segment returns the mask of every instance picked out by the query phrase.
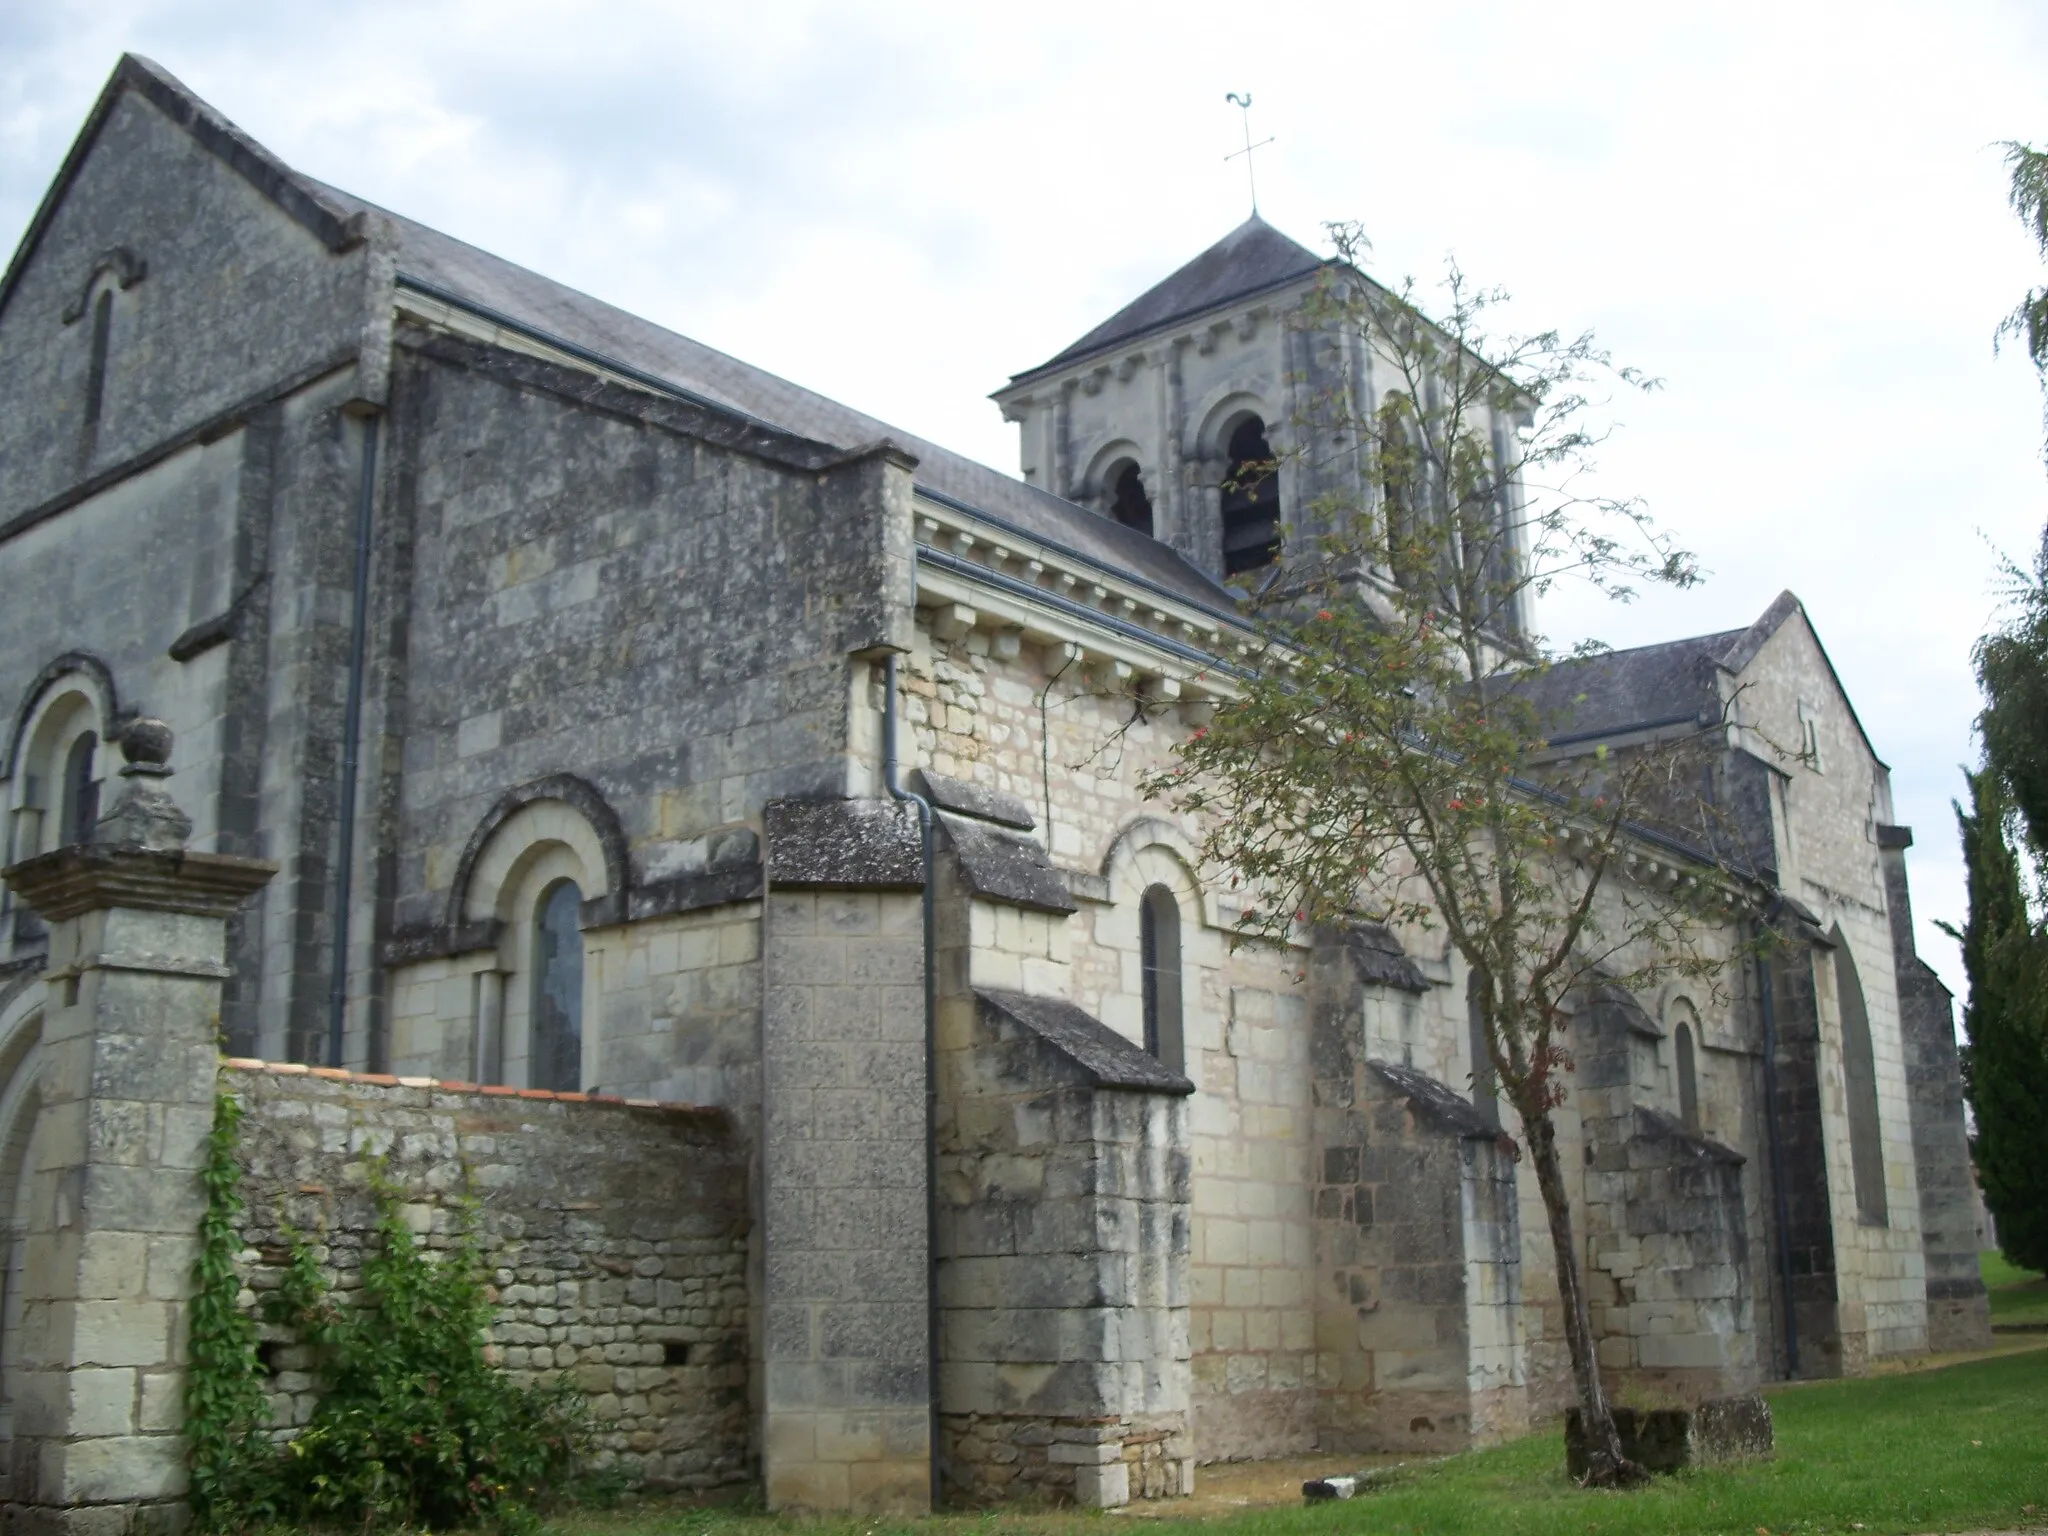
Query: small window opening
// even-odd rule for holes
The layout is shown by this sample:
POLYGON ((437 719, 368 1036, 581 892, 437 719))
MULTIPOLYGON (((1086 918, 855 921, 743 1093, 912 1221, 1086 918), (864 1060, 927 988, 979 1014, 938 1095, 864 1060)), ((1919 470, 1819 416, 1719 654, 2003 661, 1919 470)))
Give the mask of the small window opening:
POLYGON ((1179 904, 1171 891, 1161 884, 1146 889, 1140 907, 1144 1047, 1149 1054, 1176 1071, 1184 1070, 1182 1011, 1182 978, 1179 904))
POLYGON ((1412 413, 1406 395, 1391 391, 1380 408, 1376 429, 1378 462, 1387 566, 1404 585, 1411 585, 1434 557, 1424 536, 1428 525, 1423 519, 1422 458, 1410 418, 1412 413))
POLYGON ((1797 707, 1800 732, 1800 757, 1816 773, 1824 772, 1819 707, 1801 700, 1797 707))
POLYGON ((111 289, 102 289, 93 306, 84 418, 88 454, 95 441, 103 408, 110 341, 113 295, 111 289))
POLYGON ((689 1364, 689 1354, 691 1346, 687 1343, 678 1341, 666 1341, 663 1345, 663 1364, 670 1367, 685 1366, 689 1364))
POLYGON ((1855 1194, 1859 1218, 1868 1223, 1882 1225, 1888 1222, 1879 1104, 1875 1075, 1874 1050, 1866 1005, 1857 970, 1839 925, 1833 930, 1835 975, 1842 1028, 1842 1052, 1855 1194))
POLYGON ((1680 1115, 1681 1120, 1688 1130, 1698 1131, 1700 1127, 1695 1049, 1693 1035, 1689 1025, 1681 1021, 1674 1033, 1680 1115))
POLYGON ((97 823, 99 787, 93 773, 98 742, 96 734, 89 731, 80 734, 71 744, 65 761, 59 827, 59 843, 65 847, 89 842, 97 823))
POLYGON ((1226 576, 1271 565, 1280 553, 1278 465, 1262 420, 1255 416, 1246 418, 1233 432, 1228 444, 1229 468, 1222 485, 1223 562, 1226 576))
POLYGON ((1139 467, 1134 463, 1127 463, 1115 477, 1112 513, 1118 522, 1150 536, 1154 533, 1153 507, 1143 483, 1139 467))
POLYGON ((564 880, 551 884, 541 896, 534 926, 530 1080, 534 1088, 571 1093, 581 1087, 582 1002, 584 953, 581 926, 582 893, 574 881, 564 880))

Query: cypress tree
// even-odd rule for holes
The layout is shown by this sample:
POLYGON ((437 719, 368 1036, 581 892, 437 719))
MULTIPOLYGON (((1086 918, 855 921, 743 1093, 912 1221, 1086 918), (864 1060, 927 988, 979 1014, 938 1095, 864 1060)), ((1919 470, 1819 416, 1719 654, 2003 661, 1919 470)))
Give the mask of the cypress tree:
POLYGON ((1970 912, 1960 938, 1969 988, 1965 1019, 1969 1042, 1962 1053, 1965 1088, 1976 1122, 1972 1150, 1986 1204, 1996 1222, 2001 1249, 2010 1261, 2028 1269, 2048 1269, 2048 936, 2030 920, 2017 852, 2008 833, 2014 811, 1996 771, 1966 774, 1972 810, 1956 806, 1966 863, 1970 912))

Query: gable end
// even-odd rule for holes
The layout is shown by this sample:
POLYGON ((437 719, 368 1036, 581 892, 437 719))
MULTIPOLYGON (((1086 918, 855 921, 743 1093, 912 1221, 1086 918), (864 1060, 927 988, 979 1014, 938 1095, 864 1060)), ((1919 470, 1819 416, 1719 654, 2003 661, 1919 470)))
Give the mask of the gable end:
MULTIPOLYGON (((333 251, 343 252, 365 241, 366 214, 342 209, 152 61, 135 54, 122 55, 23 236, 0 282, 0 313, 4 311, 20 279, 84 160, 123 92, 133 90, 333 251)), ((131 278, 124 269, 121 286, 129 287, 143 274, 138 270, 131 278)))

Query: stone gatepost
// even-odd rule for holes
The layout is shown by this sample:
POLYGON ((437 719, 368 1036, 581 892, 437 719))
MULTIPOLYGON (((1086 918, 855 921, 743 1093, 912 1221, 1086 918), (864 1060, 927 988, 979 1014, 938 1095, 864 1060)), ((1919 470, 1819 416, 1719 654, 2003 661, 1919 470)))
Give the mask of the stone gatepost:
POLYGON ((24 1243, 19 1359, 6 1365, 16 1409, 6 1519, 9 1530, 113 1534, 181 1524, 187 1475, 182 1431, 185 1336, 203 1194, 198 1173, 213 1112, 227 919, 276 872, 270 862, 187 851, 191 823, 157 782, 167 776, 171 734, 159 721, 143 720, 123 732, 127 790, 89 842, 29 859, 4 871, 6 881, 50 926, 40 1106, 18 1218, 24 1243))

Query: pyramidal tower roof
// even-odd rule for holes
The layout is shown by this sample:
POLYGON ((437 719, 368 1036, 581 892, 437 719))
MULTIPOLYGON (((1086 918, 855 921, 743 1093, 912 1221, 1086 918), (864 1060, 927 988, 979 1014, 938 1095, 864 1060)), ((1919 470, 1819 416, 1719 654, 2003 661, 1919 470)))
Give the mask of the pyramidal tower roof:
POLYGON ((1014 377, 1019 379, 1053 368, 1191 315, 1309 275, 1329 261, 1272 227, 1255 213, 1242 224, 1051 359, 1014 377))

